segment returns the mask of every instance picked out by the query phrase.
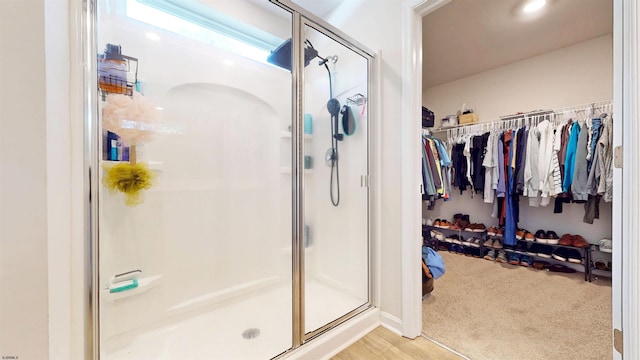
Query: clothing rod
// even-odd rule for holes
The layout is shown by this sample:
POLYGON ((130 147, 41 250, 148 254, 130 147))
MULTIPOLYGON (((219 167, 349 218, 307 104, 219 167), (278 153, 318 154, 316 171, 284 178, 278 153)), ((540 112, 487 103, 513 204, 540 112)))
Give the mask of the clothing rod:
MULTIPOLYGON (((567 113, 574 112, 585 112, 589 110, 594 110, 602 109, 602 113, 606 109, 612 109, 612 100, 606 100, 604 101, 592 102, 578 105, 574 105, 550 110, 539 110, 527 113, 519 114, 519 116, 510 116, 490 121, 471 124, 463 124, 445 128, 433 129, 432 133, 447 132, 447 138, 450 138, 483 130, 486 131, 504 129, 517 126, 530 125, 544 117, 553 117, 549 121, 556 122, 562 116, 567 113)), ((599 114, 591 114, 595 116, 599 114)))

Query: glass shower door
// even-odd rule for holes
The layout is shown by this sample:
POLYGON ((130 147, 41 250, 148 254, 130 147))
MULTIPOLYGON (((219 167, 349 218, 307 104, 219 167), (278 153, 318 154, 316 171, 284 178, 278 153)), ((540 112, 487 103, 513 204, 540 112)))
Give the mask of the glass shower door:
POLYGON ((292 189, 291 135, 292 115, 292 73, 274 62, 291 62, 291 54, 283 53, 276 61, 266 61, 270 54, 292 36, 292 14, 265 1, 235 0, 190 1, 156 0, 98 0, 96 32, 99 98, 98 141, 93 147, 97 154, 99 215, 98 268, 99 346, 102 359, 269 359, 292 348, 292 253, 291 249, 292 189))
POLYGON ((303 34, 305 41, 306 66, 304 70, 304 118, 305 140, 303 146, 305 172, 304 177, 304 308, 304 331, 308 337, 331 326, 334 321, 361 307, 369 302, 368 147, 368 119, 366 98, 369 90, 369 61, 367 57, 348 46, 326 35, 310 22, 303 25, 303 34))

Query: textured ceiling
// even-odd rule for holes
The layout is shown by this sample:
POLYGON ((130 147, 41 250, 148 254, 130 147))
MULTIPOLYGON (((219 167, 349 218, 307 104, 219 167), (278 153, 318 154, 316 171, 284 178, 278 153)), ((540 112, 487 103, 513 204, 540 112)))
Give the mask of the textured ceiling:
POLYGON ((523 0, 452 0, 451 2, 423 18, 423 89, 466 77, 475 74, 611 33, 613 28, 613 6, 611 0, 547 0, 548 5, 540 13, 526 17, 520 10, 523 4, 523 0))

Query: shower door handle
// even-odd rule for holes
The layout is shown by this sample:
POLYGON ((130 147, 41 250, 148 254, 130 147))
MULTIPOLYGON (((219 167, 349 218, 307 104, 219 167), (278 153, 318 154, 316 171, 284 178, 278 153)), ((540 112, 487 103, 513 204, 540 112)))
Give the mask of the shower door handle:
POLYGON ((366 188, 368 188, 368 175, 361 175, 361 187, 366 188))

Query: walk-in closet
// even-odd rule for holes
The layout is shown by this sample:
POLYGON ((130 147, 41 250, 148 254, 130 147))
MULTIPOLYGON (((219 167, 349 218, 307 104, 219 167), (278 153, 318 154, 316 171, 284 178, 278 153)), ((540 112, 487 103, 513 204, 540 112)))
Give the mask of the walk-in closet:
POLYGON ((612 130, 620 124, 613 108, 613 4, 611 0, 587 1, 452 0, 423 19, 423 104, 422 149, 423 335, 471 359, 612 359, 612 269, 616 267, 612 247, 614 192, 613 169, 617 163, 612 130))

